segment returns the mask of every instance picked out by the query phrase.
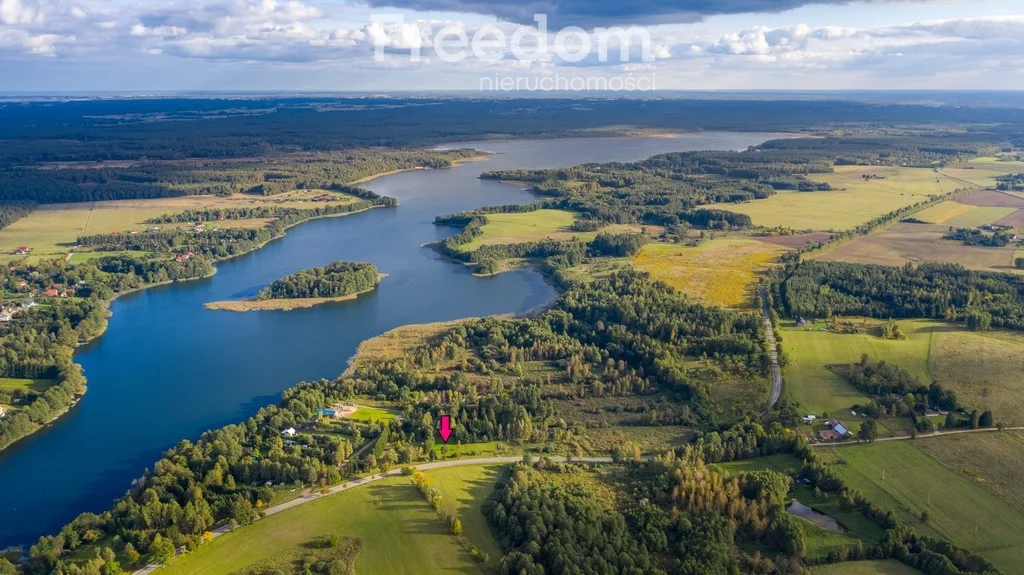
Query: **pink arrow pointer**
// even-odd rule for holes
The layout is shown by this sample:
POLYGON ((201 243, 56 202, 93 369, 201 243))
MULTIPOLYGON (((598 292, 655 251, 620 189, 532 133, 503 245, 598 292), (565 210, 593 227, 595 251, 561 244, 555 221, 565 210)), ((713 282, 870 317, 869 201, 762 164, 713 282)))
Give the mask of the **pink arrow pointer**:
POLYGON ((438 432, 443 442, 447 443, 453 432, 451 428, 450 415, 442 415, 440 425, 438 432))

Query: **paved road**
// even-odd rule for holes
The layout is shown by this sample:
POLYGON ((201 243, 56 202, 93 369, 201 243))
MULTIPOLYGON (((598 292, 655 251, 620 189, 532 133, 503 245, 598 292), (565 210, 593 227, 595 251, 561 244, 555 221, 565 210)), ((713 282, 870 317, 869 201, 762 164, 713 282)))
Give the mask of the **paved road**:
POLYGON ((770 396, 769 403, 774 406, 779 399, 781 394, 782 378, 781 370, 778 361, 777 345, 774 335, 773 327, 771 323, 769 309, 767 303, 766 290, 762 286, 760 293, 763 304, 762 315, 766 333, 766 338, 770 347, 770 357, 772 377, 772 390, 770 396))
MULTIPOLYGON (((960 434, 969 433, 976 433, 1006 431, 1011 430, 1024 430, 1024 427, 1005 427, 1001 430, 997 428, 989 428, 969 429, 949 431, 937 431, 933 433, 924 434, 920 434, 915 438, 908 436, 889 437, 876 439, 875 442, 898 441, 904 440, 919 439, 960 434)), ((828 442, 822 442, 811 444, 812 447, 838 447, 861 444, 858 442, 847 442, 838 443, 828 442)))
MULTIPOLYGON (((315 500, 389 477, 401 475, 402 467, 390 471, 369 476, 338 485, 329 489, 327 493, 311 493, 290 501, 265 509, 264 513, 268 516, 308 503, 315 500)), ((424 471, 434 469, 471 465, 513 463, 522 461, 522 456, 512 456, 508 457, 496 457, 452 460, 418 464, 411 466, 418 470, 424 471)), ((571 459, 575 462, 586 463, 611 463, 611 457, 581 457, 571 459)), ((132 575, 147 575, 159 569, 163 565, 157 564, 150 564, 139 570, 135 571, 132 575)), ((230 525, 224 525, 212 531, 213 537, 218 537, 231 531, 230 525)), ((567 458, 560 456, 553 456, 551 460, 563 463, 567 458)))

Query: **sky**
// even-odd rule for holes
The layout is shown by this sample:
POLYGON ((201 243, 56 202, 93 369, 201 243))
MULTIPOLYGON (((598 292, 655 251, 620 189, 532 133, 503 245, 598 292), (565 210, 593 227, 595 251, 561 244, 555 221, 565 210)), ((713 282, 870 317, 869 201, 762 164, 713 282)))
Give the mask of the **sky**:
POLYGON ((1018 0, 619 0, 51 0, 0 0, 0 92, 171 91, 322 91, 475 90, 503 92, 542 90, 799 90, 1024 89, 1024 1, 1018 0))

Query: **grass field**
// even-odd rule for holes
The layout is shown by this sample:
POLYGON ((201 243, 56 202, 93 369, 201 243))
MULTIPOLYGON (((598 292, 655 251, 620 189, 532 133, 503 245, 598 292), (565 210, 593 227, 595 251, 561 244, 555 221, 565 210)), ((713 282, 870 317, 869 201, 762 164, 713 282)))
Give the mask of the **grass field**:
POLYGON ((734 475, 741 473, 768 469, 781 472, 799 469, 801 464, 800 460, 794 456, 789 454, 776 454, 752 459, 741 460, 717 464, 718 466, 734 475))
MULTIPOLYGON (((909 262, 916 264, 931 261, 960 264, 970 269, 1004 272, 1012 272, 1014 247, 997 248, 974 246, 966 246, 961 242, 941 239, 948 231, 948 224, 926 224, 898 223, 884 229, 842 244, 821 254, 815 255, 813 259, 854 263, 869 263, 894 266, 902 266, 909 262)), ((973 208, 970 214, 975 210, 988 210, 993 208, 973 208)))
POLYGON ((932 196, 950 192, 965 185, 931 169, 869 166, 837 166, 834 173, 808 176, 815 181, 829 183, 835 190, 825 192, 781 192, 769 198, 741 204, 723 204, 712 207, 750 215, 755 225, 770 227, 782 226, 802 230, 847 230, 874 218, 918 202, 932 196), (863 174, 881 175, 884 179, 862 179, 863 174))
POLYGON ((857 362, 865 352, 875 360, 885 360, 900 365, 925 382, 931 381, 928 360, 933 331, 945 327, 935 322, 916 320, 903 320, 898 323, 909 338, 905 341, 885 340, 870 334, 838 334, 821 331, 824 327, 823 322, 818 322, 814 329, 797 328, 790 322, 783 322, 782 345, 789 358, 790 364, 784 368, 784 393, 801 404, 801 410, 820 415, 824 411, 836 413, 853 405, 867 403, 868 397, 825 368, 830 364, 857 362))
POLYGON ((831 469, 840 476, 849 487, 860 490, 873 504, 894 512, 899 520, 913 527, 920 533, 942 536, 965 548, 976 551, 1007 573, 1015 572, 1024 556, 1024 515, 993 494, 980 487, 972 480, 952 471, 918 448, 916 444, 931 440, 924 439, 916 441, 899 441, 821 450, 821 454, 835 459, 831 469), (928 521, 924 524, 920 518, 922 511, 928 511, 928 521))
POLYGON ((0 388, 15 390, 19 390, 32 391, 37 393, 41 393, 56 382, 56 380, 46 379, 28 379, 6 378, 0 378, 0 388))
POLYGON ((1007 332, 937 331, 929 363, 931 372, 935 378, 955 391, 962 403, 981 409, 991 409, 997 421, 1010 425, 1024 425, 1024 336, 1007 332))
POLYGON ((350 360, 344 375, 348 376, 354 374, 362 364, 396 359, 413 351, 427 340, 432 337, 451 327, 472 319, 468 318, 455 321, 403 326, 387 332, 381 335, 362 342, 359 346, 356 353, 350 360))
POLYGON ((984 157, 975 159, 963 164, 943 169, 943 173, 950 177, 960 180, 963 185, 974 185, 980 187, 993 187, 997 184, 996 177, 1001 175, 1024 172, 1024 162, 1002 161, 994 157, 984 157))
POLYGON ((736 308, 753 306, 757 274, 762 271, 782 253, 787 250, 783 247, 748 239, 727 238, 707 241, 696 247, 690 247, 671 244, 647 244, 634 259, 634 264, 639 268, 652 274, 655 278, 666 282, 682 293, 704 303, 736 308))
POLYGON ((821 565, 810 568, 810 575, 922 575, 921 571, 895 560, 870 560, 868 561, 846 562, 837 564, 821 565))
POLYGON ((924 222, 935 224, 942 224, 949 220, 972 210, 973 206, 964 205, 954 201, 946 201, 923 210, 915 214, 914 218, 924 222))
MULTIPOLYGON (((302 208, 323 207, 324 203, 310 201, 313 196, 327 194, 337 197, 339 203, 350 203, 357 198, 344 194, 314 190, 298 190, 284 194, 269 197, 241 194, 223 197, 215 196, 193 196, 140 200, 125 200, 44 205, 37 208, 30 214, 0 231, 0 259, 11 259, 15 250, 21 246, 28 246, 31 250, 28 260, 34 262, 44 259, 66 255, 80 236, 133 230, 143 230, 149 227, 145 220, 167 214, 179 213, 190 209, 246 207, 260 205, 302 208)), ((244 222, 217 222, 221 226, 246 225, 266 225, 267 219, 244 222)))
POLYGON ((938 461, 948 469, 966 478, 994 495, 1024 514, 1024 492, 1019 487, 1020 479, 1024 473, 1024 458, 1020 457, 1024 449, 1024 433, 1017 431, 1006 431, 1001 433, 986 433, 953 435, 917 442, 918 447, 938 461))
POLYGON ((498 213, 486 215, 488 222, 482 229, 483 234, 467 244, 459 246, 460 251, 466 252, 473 251, 484 245, 523 243, 546 239, 559 240, 569 240, 575 238, 586 241, 592 240, 600 232, 617 233, 640 233, 644 227, 640 225, 609 225, 596 232, 576 232, 569 229, 577 217, 577 213, 561 210, 543 209, 530 212, 514 213, 498 213))
MULTIPOLYGON (((159 573, 170 575, 202 575, 227 574, 271 557, 286 553, 310 539, 330 533, 361 538, 364 546, 356 561, 356 572, 362 575, 412 575, 450 573, 477 574, 481 570, 470 556, 447 531, 446 527, 406 477, 394 477, 336 494, 269 517, 218 538, 198 551, 178 559, 159 573)), ((490 533, 478 508, 495 480, 497 471, 493 466, 468 466, 428 472, 435 487, 441 490, 443 506, 461 514, 466 537, 491 554, 492 560, 498 556, 497 542, 487 542, 490 533)))
POLYGON ((399 415, 394 411, 373 407, 360 406, 351 416, 346 418, 354 421, 370 423, 380 421, 392 421, 399 415))
POLYGON ((991 224, 1006 217, 1015 212, 1018 208, 1009 207, 969 206, 971 209, 945 221, 944 224, 960 227, 976 228, 987 224, 991 224))

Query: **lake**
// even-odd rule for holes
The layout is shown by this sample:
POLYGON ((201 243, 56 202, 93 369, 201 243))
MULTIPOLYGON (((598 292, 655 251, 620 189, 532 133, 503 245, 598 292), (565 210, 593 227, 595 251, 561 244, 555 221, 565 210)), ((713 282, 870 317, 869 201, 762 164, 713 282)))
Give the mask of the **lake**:
POLYGON ((499 169, 565 167, 588 162, 635 161, 666 152, 704 149, 741 150, 777 136, 755 133, 701 133, 668 138, 616 138, 464 143, 453 147, 473 147, 495 153, 487 159, 444 170, 418 170, 383 176, 362 186, 400 200, 398 208, 372 210, 344 217, 315 220, 290 229, 286 236, 248 255, 220 263, 216 274, 208 279, 156 287, 122 297, 113 303, 107 332, 75 355, 88 377, 88 391, 81 403, 56 423, 0 453, 0 547, 33 543, 40 535, 54 533, 81 512, 104 510, 169 447, 183 438, 195 438, 205 431, 246 419, 260 407, 278 400, 280 392, 300 381, 337 377, 362 341, 399 326, 504 313, 521 313, 549 304, 557 294, 532 270, 517 270, 486 278, 474 278, 465 266, 440 259, 433 250, 421 246, 457 232, 433 225, 434 216, 494 205, 531 202, 534 196, 518 187, 477 178, 483 171, 499 169), (203 303, 253 296, 268 283, 302 269, 324 265, 339 259, 369 261, 387 276, 373 292, 352 300, 300 310, 238 313, 203 309, 203 303))

